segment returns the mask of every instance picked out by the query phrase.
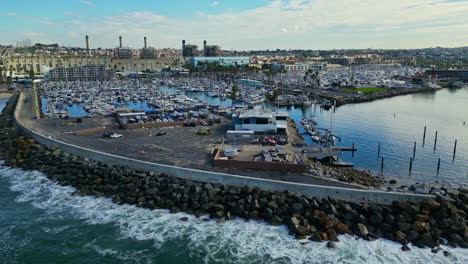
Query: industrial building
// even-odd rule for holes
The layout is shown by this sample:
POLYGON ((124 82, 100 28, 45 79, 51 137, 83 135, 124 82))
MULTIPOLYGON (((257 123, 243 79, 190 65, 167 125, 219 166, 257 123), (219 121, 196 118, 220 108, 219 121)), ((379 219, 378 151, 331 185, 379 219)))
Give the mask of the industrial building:
POLYGON ((201 62, 211 62, 218 63, 223 66, 248 66, 250 62, 250 58, 248 57, 192 57, 191 60, 192 65, 197 66, 201 62))
POLYGON ((123 47, 123 43, 122 36, 119 36, 119 47, 115 49, 114 50, 114 57, 120 59, 130 59, 134 56, 133 55, 132 49, 123 47))
POLYGON ((50 68, 67 68, 78 67, 86 65, 102 65, 108 69, 112 69, 118 71, 131 71, 138 72, 156 69, 160 69, 169 67, 176 68, 184 64, 185 60, 181 57, 156 57, 153 52, 155 50, 151 48, 148 52, 143 52, 144 54, 141 58, 137 59, 133 57, 133 53, 132 49, 124 48, 121 35, 119 38, 119 47, 114 50, 113 56, 92 54, 90 52, 90 38, 86 35, 86 49, 90 53, 78 55, 22 55, 9 57, 2 59, 3 66, 9 69, 12 68, 15 74, 25 74, 32 69, 37 74, 41 75, 46 73, 50 68))
POLYGON ((220 57, 221 55, 221 47, 216 45, 207 45, 207 41, 205 40, 204 39, 203 52, 203 56, 206 57, 220 57))
POLYGON ((149 48, 147 44, 147 38, 145 35, 144 40, 144 46, 142 50, 141 49, 140 59, 152 59, 156 58, 156 50, 153 48, 149 48))
POLYGON ((60 67, 52 69, 49 71, 46 77, 51 80, 56 81, 86 81, 105 80, 109 80, 115 78, 116 74, 114 70, 108 70, 102 65, 85 65, 83 66, 66 68, 64 67, 60 67))
POLYGON ((196 45, 186 45, 185 40, 182 40, 182 56, 185 57, 193 57, 198 56, 198 46, 196 45))

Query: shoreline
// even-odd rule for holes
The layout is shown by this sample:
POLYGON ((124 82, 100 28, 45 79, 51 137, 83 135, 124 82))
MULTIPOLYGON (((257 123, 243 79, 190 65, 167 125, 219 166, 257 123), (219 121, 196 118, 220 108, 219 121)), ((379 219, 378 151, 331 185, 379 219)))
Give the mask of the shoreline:
MULTIPOLYGON (((468 190, 462 189, 451 194, 455 202, 448 202, 440 197, 436 199, 417 203, 405 202, 394 202, 390 205, 380 205, 345 201, 328 198, 322 199, 289 191, 267 191, 246 186, 242 187, 234 187, 223 184, 213 184, 177 178, 167 175, 98 162, 67 153, 57 148, 44 146, 25 136, 21 136, 21 132, 8 121, 11 117, 18 99, 16 95, 7 104, 0 118, 0 147, 4 149, 1 153, 1 159, 5 160, 5 165, 44 172, 50 180, 61 185, 70 185, 76 188, 74 195, 105 197, 111 198, 114 203, 124 203, 151 209, 168 209, 173 213, 182 211, 200 217, 209 214, 210 218, 220 221, 232 220, 237 217, 255 220, 263 220, 272 225, 285 225, 297 239, 307 239, 318 242, 327 242, 327 247, 336 247, 335 242, 339 242, 338 234, 350 234, 371 241, 380 238, 396 241, 402 244, 402 250, 410 250, 408 243, 412 242, 414 246, 434 248, 432 252, 436 253, 440 250, 438 246, 447 242, 450 247, 468 247, 468 228, 466 224, 466 214, 459 213, 468 209, 468 190)), ((179 221, 188 221, 183 216, 179 221)))

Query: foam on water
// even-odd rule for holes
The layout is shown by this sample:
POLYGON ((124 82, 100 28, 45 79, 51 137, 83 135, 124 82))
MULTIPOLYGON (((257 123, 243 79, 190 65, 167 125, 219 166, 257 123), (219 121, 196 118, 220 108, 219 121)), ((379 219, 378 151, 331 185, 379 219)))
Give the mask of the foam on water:
MULTIPOLYGON (((448 257, 444 257, 441 252, 434 254, 428 249, 413 248, 410 252, 402 252, 399 244, 384 240, 372 242, 357 240, 351 236, 341 236, 336 249, 328 249, 324 243, 311 243, 304 245, 289 236, 285 227, 275 227, 254 221, 245 221, 241 219, 219 223, 212 221, 202 221, 192 216, 180 213, 172 214, 165 210, 149 210, 127 205, 116 205, 106 198, 83 197, 71 196, 75 188, 60 186, 52 183, 40 172, 28 172, 18 169, 0 167, 0 176, 7 179, 11 191, 18 192, 15 201, 19 203, 29 203, 36 207, 44 210, 49 215, 60 215, 65 218, 79 219, 90 225, 110 224, 116 228, 119 239, 127 239, 138 240, 134 243, 151 243, 152 250, 141 250, 108 248, 93 242, 86 244, 85 248, 92 249, 104 257, 110 256, 123 261, 137 259, 142 263, 156 263, 156 260, 148 258, 149 253, 160 250, 164 251, 168 246, 176 244, 187 253, 194 262, 215 263, 399 263, 468 263, 468 250, 447 248, 452 254, 448 257), (188 216, 189 220, 185 222, 178 220, 183 216, 188 216)), ((47 232, 62 232, 61 228, 47 232)))

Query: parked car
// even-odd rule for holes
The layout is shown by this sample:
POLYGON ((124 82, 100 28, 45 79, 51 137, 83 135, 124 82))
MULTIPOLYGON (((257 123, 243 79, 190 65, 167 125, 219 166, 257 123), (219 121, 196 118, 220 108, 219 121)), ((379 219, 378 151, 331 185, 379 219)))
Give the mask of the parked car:
POLYGON ((112 138, 119 138, 124 136, 122 134, 114 133, 110 135, 110 138, 114 139, 112 138))
POLYGON ((106 132, 104 134, 103 132, 103 137, 106 138, 118 138, 123 137, 123 135, 118 133, 106 132))

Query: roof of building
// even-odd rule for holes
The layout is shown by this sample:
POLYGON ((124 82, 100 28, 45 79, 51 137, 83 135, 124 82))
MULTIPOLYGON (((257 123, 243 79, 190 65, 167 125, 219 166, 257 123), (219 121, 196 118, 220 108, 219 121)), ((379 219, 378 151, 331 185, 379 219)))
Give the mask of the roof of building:
POLYGON ((250 118, 254 117, 261 118, 273 118, 273 114, 272 114, 271 110, 263 109, 248 109, 250 110, 245 110, 240 112, 239 114, 239 118, 250 118))

